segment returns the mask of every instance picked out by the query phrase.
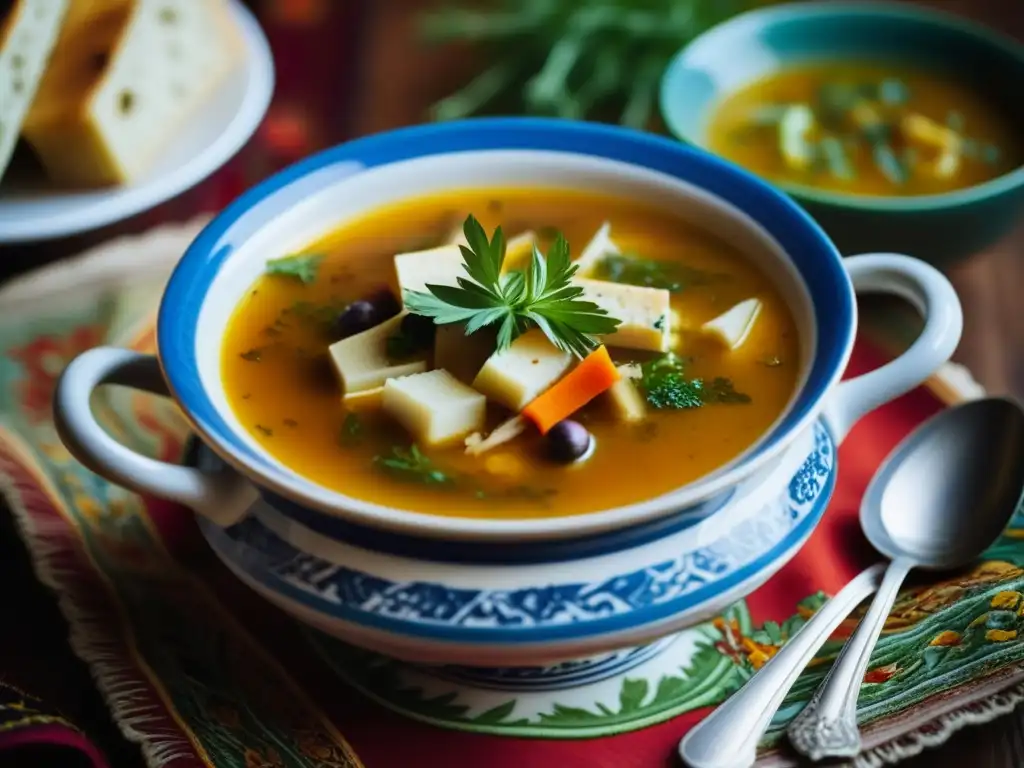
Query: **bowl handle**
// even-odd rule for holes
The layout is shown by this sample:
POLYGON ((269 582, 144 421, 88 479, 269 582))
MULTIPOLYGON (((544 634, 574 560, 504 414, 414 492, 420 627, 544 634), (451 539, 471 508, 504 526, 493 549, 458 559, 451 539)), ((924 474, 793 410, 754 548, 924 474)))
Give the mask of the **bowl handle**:
POLYGON ((825 415, 837 441, 842 440, 854 424, 865 414, 907 392, 919 385, 950 359, 960 340, 963 322, 961 305, 953 287, 941 272, 922 261, 900 254, 877 253, 854 256, 843 260, 857 293, 887 293, 899 296, 913 304, 924 317, 925 325, 919 337, 902 355, 875 370, 840 383, 825 408, 825 415))
POLYGON ((91 395, 99 385, 117 384, 165 396, 170 395, 156 357, 114 347, 96 347, 77 356, 61 374, 54 393, 53 410, 58 434, 67 448, 82 464, 108 480, 136 491, 178 502, 191 508, 219 525, 227 526, 241 519, 258 495, 254 487, 240 475, 231 469, 210 473, 144 456, 114 440, 97 421, 90 406, 91 395))

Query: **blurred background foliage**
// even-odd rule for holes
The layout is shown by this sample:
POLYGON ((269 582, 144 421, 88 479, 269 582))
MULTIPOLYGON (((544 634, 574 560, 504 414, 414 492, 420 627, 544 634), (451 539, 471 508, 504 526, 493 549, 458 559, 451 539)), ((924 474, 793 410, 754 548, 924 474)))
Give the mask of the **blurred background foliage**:
POLYGON ((425 13, 421 19, 422 38, 433 44, 470 44, 478 49, 480 70, 463 87, 434 104, 430 116, 436 120, 456 119, 481 114, 532 114, 617 123, 636 128, 657 128, 657 92, 663 70, 678 50, 710 27, 734 15, 758 7, 774 4, 774 0, 529 0, 493 0, 489 3, 469 2, 448 5, 425 13))

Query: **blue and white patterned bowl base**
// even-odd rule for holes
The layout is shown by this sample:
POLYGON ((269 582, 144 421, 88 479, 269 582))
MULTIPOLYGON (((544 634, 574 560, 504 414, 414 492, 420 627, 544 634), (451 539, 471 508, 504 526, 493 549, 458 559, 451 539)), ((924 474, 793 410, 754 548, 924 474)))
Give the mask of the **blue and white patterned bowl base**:
POLYGON ((728 505, 699 523, 654 540, 588 556, 547 562, 507 563, 440 561, 372 549, 325 537, 263 505, 243 521, 225 530, 200 519, 200 526, 218 556, 248 585, 310 626, 352 644, 421 666, 407 668, 450 685, 528 694, 588 687, 647 666, 678 645, 663 639, 720 613, 764 582, 800 548, 824 513, 836 476, 834 440, 820 422, 794 444, 791 455, 766 477, 739 489, 728 505))

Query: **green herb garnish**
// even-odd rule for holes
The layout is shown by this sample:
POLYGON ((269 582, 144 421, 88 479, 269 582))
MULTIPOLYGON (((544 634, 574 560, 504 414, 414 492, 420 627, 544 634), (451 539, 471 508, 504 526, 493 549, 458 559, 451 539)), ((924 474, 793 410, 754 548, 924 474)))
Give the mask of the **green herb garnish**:
POLYGON ((357 445, 361 442, 362 438, 363 425, 361 420, 356 413, 348 413, 343 422, 340 437, 341 444, 347 447, 351 447, 357 445))
POLYGON ((255 424, 255 429, 262 433, 263 435, 268 436, 273 436, 273 431, 272 429, 261 424, 255 424))
POLYGON ((855 176, 854 169, 847 156, 841 140, 833 136, 825 136, 820 143, 821 153, 832 175, 841 180, 852 180, 855 176))
POLYGON ((690 379, 685 376, 686 361, 673 353, 669 353, 641 365, 641 385, 649 404, 654 408, 675 410, 696 408, 711 404, 748 403, 752 399, 747 395, 736 391, 731 381, 722 377, 717 377, 709 382, 699 378, 690 379))
POLYGON ((262 349, 258 347, 255 347, 239 354, 241 358, 249 362, 260 362, 262 358, 262 349))
POLYGON ((392 447, 390 454, 374 456, 373 464, 398 480, 435 486, 444 485, 454 485, 454 479, 442 471, 413 444, 407 449, 395 446, 392 447))
POLYGON ((723 377, 716 377, 709 382, 705 383, 702 389, 705 404, 743 404, 751 402, 750 396, 736 391, 731 380, 723 377))
POLYGON ((892 183, 896 185, 904 185, 908 179, 907 169, 889 144, 878 143, 873 147, 872 154, 875 163, 881 173, 892 183))
POLYGON ((386 355, 390 361, 399 361, 407 359, 413 356, 418 351, 419 346, 413 339, 406 335, 399 332, 394 335, 389 337, 386 342, 386 355))
POLYGON ((723 275, 711 273, 674 262, 645 259, 634 254, 611 254, 600 259, 596 266, 596 278, 619 283, 669 290, 674 293, 693 287, 708 285, 723 279, 723 275))
POLYGON ((266 273, 270 275, 280 275, 295 278, 305 284, 312 283, 316 281, 321 263, 324 257, 322 254, 297 254, 269 260, 266 265, 266 273))
POLYGON ((684 375, 686 361, 673 353, 669 353, 641 365, 641 384, 649 404, 658 409, 679 409, 700 407, 704 403, 700 393, 703 385, 700 380, 687 380, 684 375))
POLYGON ((397 331, 386 340, 386 354, 388 359, 393 362, 399 362, 407 360, 430 349, 433 342, 433 335, 427 336, 407 332, 400 327, 397 331))
POLYGON ((470 214, 463 227, 468 246, 460 246, 468 278, 458 277, 458 286, 426 285, 428 292, 406 291, 404 297, 406 307, 412 313, 432 318, 438 324, 465 323, 467 336, 487 326, 497 326, 497 350, 506 349, 521 334, 533 327, 539 328, 557 348, 582 358, 599 345, 596 336, 612 333, 621 322, 592 302, 580 299, 584 289, 571 283, 578 266, 571 263, 568 244, 560 233, 545 257, 534 245, 532 257, 525 271, 513 270, 502 273, 506 244, 501 228, 497 228, 490 240, 477 220, 470 214))

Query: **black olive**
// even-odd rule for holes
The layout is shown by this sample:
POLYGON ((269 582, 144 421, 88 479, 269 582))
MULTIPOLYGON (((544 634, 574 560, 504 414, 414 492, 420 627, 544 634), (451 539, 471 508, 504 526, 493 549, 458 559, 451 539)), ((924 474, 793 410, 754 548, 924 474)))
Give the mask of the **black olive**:
POLYGON ((415 349, 427 349, 433 344, 436 333, 436 326, 432 318, 414 314, 408 314, 401 320, 401 334, 407 338, 415 349))
POLYGON ((552 460, 562 463, 571 463, 583 457, 589 450, 593 438, 586 428, 579 422, 567 419, 556 424, 549 430, 546 436, 548 454, 552 460))
POLYGON ((333 324, 332 335, 337 339, 342 339, 368 330, 381 322, 378 318, 378 311, 374 304, 365 300, 359 300, 349 305, 338 315, 333 324))
POLYGON ((376 313, 376 325, 396 315, 401 311, 402 305, 392 292, 392 291, 386 288, 381 288, 365 298, 366 300, 374 306, 376 313))

